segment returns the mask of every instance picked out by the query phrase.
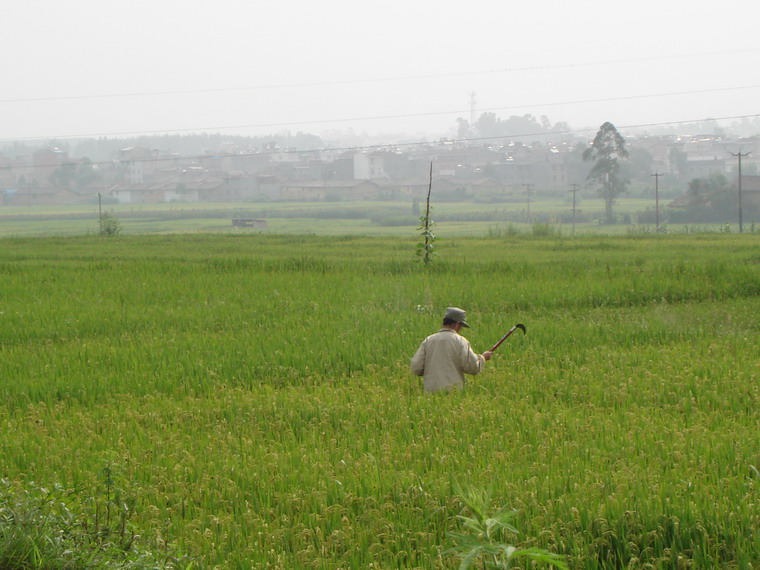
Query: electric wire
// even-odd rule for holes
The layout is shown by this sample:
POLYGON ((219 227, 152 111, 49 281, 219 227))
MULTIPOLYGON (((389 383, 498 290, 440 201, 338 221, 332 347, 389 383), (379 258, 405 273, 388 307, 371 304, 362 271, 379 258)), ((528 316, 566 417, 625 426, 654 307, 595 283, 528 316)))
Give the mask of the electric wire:
MULTIPOLYGON (((227 131, 235 129, 249 129, 287 127, 323 124, 425 117, 464 114, 469 114, 470 110, 461 110, 456 110, 384 115, 374 115, 346 118, 317 119, 311 120, 215 126, 149 130, 127 131, 117 131, 71 134, 65 134, 8 138, 0 138, 0 141, 21 141, 74 139, 98 137, 120 136, 155 135, 174 133, 221 131, 227 131)), ((707 89, 643 94, 613 97, 527 104, 494 107, 478 108, 479 112, 503 111, 608 102, 637 100, 651 98, 691 95, 755 89, 760 88, 760 84, 707 89)))
POLYGON ((261 90, 286 89, 359 84, 420 80, 533 71, 567 69, 655 61, 738 54, 759 51, 755 48, 723 51, 683 54, 670 54, 635 58, 552 64, 543 64, 528 66, 518 66, 488 70, 460 71, 432 74, 425 74, 357 79, 342 79, 331 81, 293 83, 230 87, 134 92, 35 97, 0 99, 0 104, 31 102, 42 102, 137 97, 178 95, 212 93, 235 92, 261 90))

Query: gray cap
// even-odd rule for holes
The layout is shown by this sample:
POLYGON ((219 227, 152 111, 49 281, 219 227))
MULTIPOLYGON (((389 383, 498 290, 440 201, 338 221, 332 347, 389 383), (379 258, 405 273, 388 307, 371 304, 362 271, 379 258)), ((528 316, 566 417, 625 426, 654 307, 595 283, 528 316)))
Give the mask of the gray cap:
POLYGON ((466 321, 466 314, 464 310, 459 308, 453 307, 448 307, 443 319, 449 319, 461 323, 465 327, 469 327, 466 321))

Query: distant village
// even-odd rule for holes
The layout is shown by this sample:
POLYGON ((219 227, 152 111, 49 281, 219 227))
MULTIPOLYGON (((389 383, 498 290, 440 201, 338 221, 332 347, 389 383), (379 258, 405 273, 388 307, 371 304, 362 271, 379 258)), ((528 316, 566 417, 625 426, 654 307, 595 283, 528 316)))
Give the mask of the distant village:
MULTIPOLYGON (((302 150, 271 145, 253 150, 231 142, 192 156, 139 145, 122 148, 108 161, 69 157, 67 150, 47 146, 19 156, 0 155, 0 206, 33 206, 89 203, 138 204, 221 202, 403 200, 424 199, 432 180, 436 200, 498 202, 523 200, 527 191, 536 196, 565 196, 574 189, 594 195, 586 180, 591 164, 584 162, 581 155, 588 142, 559 136, 557 142, 462 142, 442 140, 434 143, 351 149, 302 150)), ((760 136, 740 139, 714 135, 637 137, 626 140, 630 153, 625 172, 633 187, 652 189, 654 173, 665 175, 659 180, 664 194, 673 198, 686 193, 689 181, 719 173, 736 179, 739 154, 742 158, 743 185, 749 202, 755 200, 760 208, 760 136)))

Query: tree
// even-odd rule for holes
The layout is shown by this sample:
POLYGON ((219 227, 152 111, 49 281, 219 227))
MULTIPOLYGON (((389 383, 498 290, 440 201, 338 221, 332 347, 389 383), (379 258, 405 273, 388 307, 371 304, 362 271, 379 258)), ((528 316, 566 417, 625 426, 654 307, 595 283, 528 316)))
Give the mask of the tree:
POLYGON ((471 127, 468 121, 462 118, 457 118, 457 137, 459 140, 468 138, 471 134, 471 127))
POLYGON ((522 116, 511 115, 508 119, 502 121, 502 126, 504 133, 510 136, 537 136, 544 132, 548 132, 550 123, 547 117, 546 122, 547 127, 545 128, 530 114, 526 114, 522 116))
POLYGON ((619 133, 613 124, 606 121, 600 128, 591 144, 583 153, 583 160, 595 162, 587 178, 600 184, 599 194, 605 201, 605 217, 608 224, 613 222, 613 205, 617 197, 625 191, 626 182, 620 174, 620 164, 617 160, 628 157, 628 152, 625 146, 625 140, 619 133))
POLYGON ((704 195, 708 196, 712 196, 723 193, 728 191, 730 187, 728 180, 725 175, 719 172, 714 172, 703 178, 696 178, 691 180, 688 185, 689 189, 688 193, 692 196, 704 195))
POLYGON ((500 121, 493 112, 486 112, 481 114, 474 125, 477 135, 484 138, 491 137, 503 136, 504 134, 500 121))
MULTIPOLYGON (((522 116, 513 115, 504 120, 498 118, 494 112, 485 112, 480 115, 475 124, 471 126, 477 136, 487 138, 528 136, 540 138, 541 134, 550 132, 551 128, 551 124, 547 116, 541 116, 541 122, 529 113, 522 116)), ((466 123, 462 118, 458 119, 460 133, 466 123)))
POLYGON ((49 177, 49 182, 55 186, 63 188, 70 188, 76 177, 77 169, 76 163, 69 161, 62 164, 51 173, 49 177))
POLYGON ((723 173, 713 172, 709 176, 691 180, 688 185, 687 200, 688 214, 693 221, 704 221, 721 222, 731 218, 735 212, 735 196, 736 186, 729 181, 723 173))
POLYGON ((84 156, 79 164, 71 161, 65 162, 51 173, 49 180, 51 184, 61 188, 67 188, 79 190, 85 187, 92 182, 102 178, 92 161, 88 158, 84 156))

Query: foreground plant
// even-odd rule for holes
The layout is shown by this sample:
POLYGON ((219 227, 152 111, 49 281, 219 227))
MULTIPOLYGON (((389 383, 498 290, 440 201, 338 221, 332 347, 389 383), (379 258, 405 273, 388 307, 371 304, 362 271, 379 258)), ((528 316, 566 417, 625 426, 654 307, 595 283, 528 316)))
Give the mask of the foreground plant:
POLYGON ((456 552, 462 560, 459 569, 464 570, 470 568, 479 561, 486 568, 510 569, 516 560, 526 559, 563 569, 567 568, 564 557, 536 547, 526 548, 518 548, 506 542, 509 534, 515 535, 520 534, 513 523, 517 515, 517 510, 503 508, 493 514, 489 514, 491 499, 490 492, 477 489, 462 490, 459 485, 455 483, 455 490, 460 499, 473 515, 471 516, 458 515, 458 519, 462 522, 466 532, 447 533, 457 544, 446 553, 456 552))
POLYGON ((97 504, 94 517, 83 508, 73 493, 58 486, 49 489, 30 482, 22 486, 0 478, 0 569, 55 569, 112 568, 152 569, 158 568, 190 570, 195 565, 185 557, 179 558, 167 553, 158 554, 138 547, 135 543, 138 536, 128 527, 129 509, 126 504, 117 505, 117 496, 114 492, 112 473, 109 466, 105 473, 107 490, 104 497, 91 497, 87 500, 97 504), (102 513, 99 504, 104 501, 106 503, 102 513))
POLYGON ((434 223, 431 217, 430 199, 432 187, 432 162, 430 168, 430 173, 429 186, 426 201, 426 206, 425 213, 420 218, 420 225, 417 230, 420 230, 420 241, 417 245, 417 256, 426 264, 431 263, 435 254, 434 249, 434 244, 436 237, 432 229, 434 223))

